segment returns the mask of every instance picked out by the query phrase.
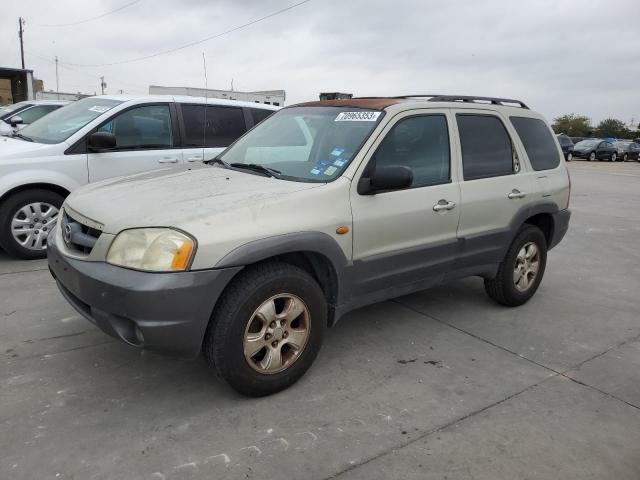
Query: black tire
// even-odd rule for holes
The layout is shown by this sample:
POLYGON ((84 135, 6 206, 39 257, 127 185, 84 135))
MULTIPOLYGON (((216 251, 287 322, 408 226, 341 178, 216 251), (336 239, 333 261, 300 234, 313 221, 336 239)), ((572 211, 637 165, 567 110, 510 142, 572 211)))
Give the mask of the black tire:
POLYGON ((617 160, 617 155, 615 152, 610 155, 609 160, 612 162, 616 162, 617 160))
POLYGON ((542 231, 536 226, 525 224, 519 231, 508 250, 503 260, 499 265, 498 272, 495 278, 484 280, 485 291, 490 298, 503 305, 512 307, 521 305, 527 302, 535 293, 538 288, 543 277, 546 265, 547 251, 547 246, 545 237, 542 231), (516 264, 516 259, 518 254, 525 244, 533 241, 539 249, 539 267, 537 275, 530 287, 524 292, 519 291, 514 284, 514 271, 516 264))
POLYGON ((47 203, 55 207, 59 210, 64 201, 64 197, 57 193, 46 189, 31 189, 18 192, 8 197, 0 206, 0 245, 9 255, 23 259, 37 259, 46 257, 46 249, 42 250, 32 250, 24 247, 18 243, 11 233, 11 222, 16 213, 23 207, 29 204, 40 202, 47 203))
POLYGON ((215 309, 203 343, 203 351, 206 361, 237 391, 248 396, 257 397, 272 394, 291 386, 308 370, 320 350, 327 324, 327 304, 322 290, 313 278, 303 270, 289 264, 278 262, 269 262, 248 267, 238 274, 223 293, 215 309), (309 312, 309 336, 302 351, 296 360, 284 370, 277 373, 260 373, 250 366, 244 354, 243 341, 247 324, 258 307, 265 301, 272 297, 284 293, 292 294, 302 299, 309 312))
POLYGON ((624 162, 628 161, 629 156, 628 155, 626 152, 623 156, 623 160, 624 162))
POLYGON ((572 161, 573 157, 573 152, 568 151, 565 157, 567 162, 568 162, 572 161))
POLYGON ((591 152, 587 157, 589 161, 595 161, 597 160, 597 156, 596 156, 595 152, 591 152))

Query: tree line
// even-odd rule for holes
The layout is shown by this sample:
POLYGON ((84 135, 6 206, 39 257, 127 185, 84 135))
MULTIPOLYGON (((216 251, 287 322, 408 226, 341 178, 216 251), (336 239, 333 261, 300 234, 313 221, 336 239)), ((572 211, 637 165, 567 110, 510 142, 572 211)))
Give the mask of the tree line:
POLYGON ((631 139, 640 137, 640 123, 635 130, 629 129, 623 121, 613 118, 608 118, 601 121, 594 127, 588 117, 581 115, 577 115, 572 113, 555 118, 552 125, 553 130, 556 134, 563 133, 572 137, 595 137, 608 138, 631 139))

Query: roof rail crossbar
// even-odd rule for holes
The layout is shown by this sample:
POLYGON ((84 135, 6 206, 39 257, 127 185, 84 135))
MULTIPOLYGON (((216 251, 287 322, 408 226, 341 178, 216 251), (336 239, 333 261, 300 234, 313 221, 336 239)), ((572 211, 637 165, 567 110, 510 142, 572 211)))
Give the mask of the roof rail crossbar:
POLYGON ((421 95, 406 95, 392 98, 428 98, 428 101, 437 102, 461 102, 470 103, 487 102, 495 105, 510 106, 517 105, 521 108, 526 109, 530 108, 523 102, 519 100, 503 98, 493 97, 470 96, 458 95, 419 94, 421 95))

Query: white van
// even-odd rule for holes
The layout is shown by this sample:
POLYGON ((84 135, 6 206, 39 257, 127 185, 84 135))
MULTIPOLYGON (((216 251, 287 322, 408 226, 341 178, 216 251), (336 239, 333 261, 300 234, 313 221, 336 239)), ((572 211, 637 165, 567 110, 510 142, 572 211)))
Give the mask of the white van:
POLYGON ((255 103, 191 97, 161 96, 99 96, 83 99, 61 108, 14 134, 0 139, 0 245, 8 253, 19 258, 40 258, 46 255, 47 236, 56 219, 64 198, 77 187, 92 182, 160 168, 190 166, 212 158, 252 127, 275 111, 277 107, 255 103))

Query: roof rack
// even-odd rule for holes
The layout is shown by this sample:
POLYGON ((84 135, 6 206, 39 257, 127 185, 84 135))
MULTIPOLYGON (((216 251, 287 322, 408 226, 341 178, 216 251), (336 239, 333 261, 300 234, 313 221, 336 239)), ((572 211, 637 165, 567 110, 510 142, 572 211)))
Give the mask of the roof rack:
POLYGON ((490 103, 494 105, 511 106, 518 106, 524 109, 529 109, 529 107, 523 102, 519 100, 503 98, 474 96, 452 95, 446 95, 427 94, 423 95, 405 95, 392 98, 429 98, 428 101, 435 102, 454 102, 477 103, 490 103))

